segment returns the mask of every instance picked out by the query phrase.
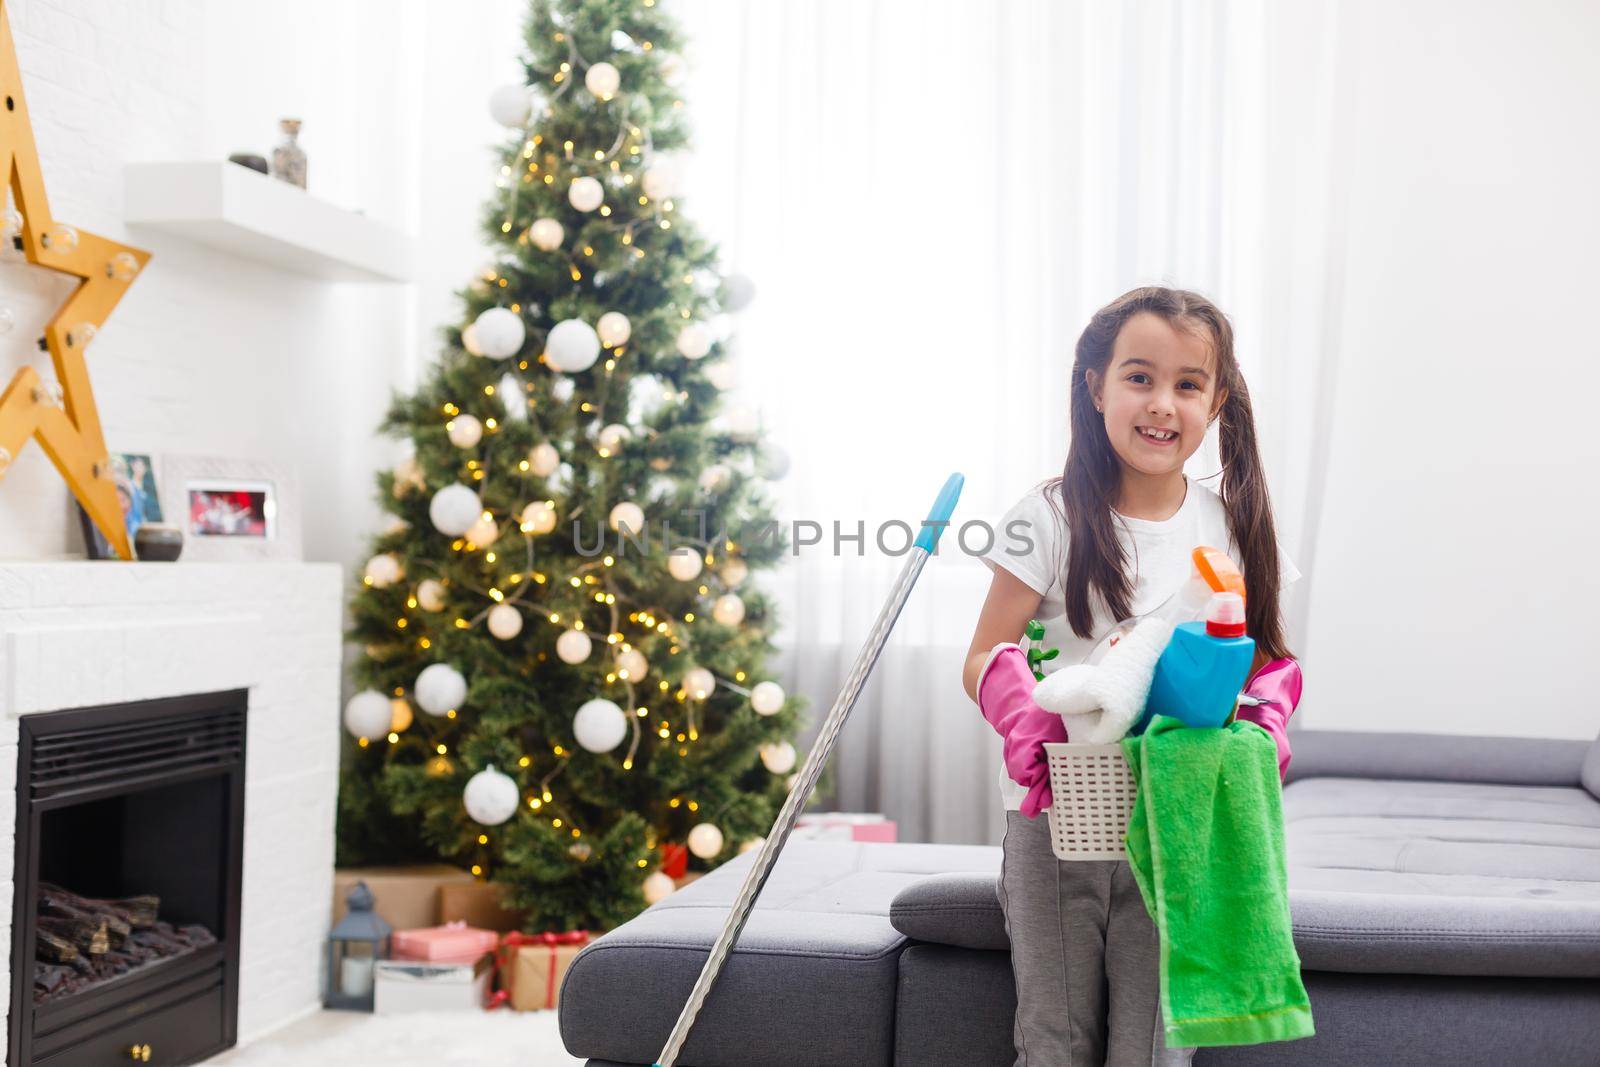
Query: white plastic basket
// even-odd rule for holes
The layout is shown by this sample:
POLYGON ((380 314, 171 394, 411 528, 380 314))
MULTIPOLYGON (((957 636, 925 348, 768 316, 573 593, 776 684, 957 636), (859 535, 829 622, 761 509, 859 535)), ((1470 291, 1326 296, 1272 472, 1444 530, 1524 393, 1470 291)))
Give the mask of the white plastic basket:
POLYGON ((1052 851, 1062 861, 1116 860, 1126 858, 1124 838, 1136 795, 1136 783, 1119 744, 1045 743, 1053 802, 1049 811, 1052 851))

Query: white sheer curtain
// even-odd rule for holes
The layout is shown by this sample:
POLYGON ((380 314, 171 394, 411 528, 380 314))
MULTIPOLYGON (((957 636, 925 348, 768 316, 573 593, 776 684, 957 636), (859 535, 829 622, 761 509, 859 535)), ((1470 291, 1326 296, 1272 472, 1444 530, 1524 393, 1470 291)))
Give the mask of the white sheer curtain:
MULTIPOLYGON (((755 278, 760 296, 736 322, 742 397, 760 407, 769 435, 793 454, 793 472, 774 487, 785 518, 821 523, 825 539, 761 581, 782 599, 780 681, 811 701, 814 721, 826 711, 902 559, 877 550, 872 536, 882 520, 919 521, 948 471, 968 477, 957 520, 994 519, 1033 482, 1060 471, 1066 452, 1066 401, 1074 341, 1092 310, 1136 284, 1169 283, 1208 293, 1234 318, 1241 360, 1253 390, 1285 542, 1308 575, 1315 548, 1303 536, 1316 503, 1304 489, 1317 462, 1315 391, 1330 346, 1323 308, 1337 273, 1328 266, 1336 28, 1321 8, 1247 3, 978 3, 949 0, 797 0, 751 5, 711 1, 680 4, 693 50, 684 94, 698 134, 687 167, 685 208, 722 247, 726 266, 755 278), (832 523, 866 525, 866 556, 831 551, 832 523)), ((994 842, 1003 826, 995 783, 999 744, 961 688, 960 670, 989 574, 948 535, 917 588, 836 750, 833 804, 848 810, 882 810, 901 823, 902 840, 994 842)), ((1217 470, 1214 442, 1194 458, 1194 475, 1217 470)))

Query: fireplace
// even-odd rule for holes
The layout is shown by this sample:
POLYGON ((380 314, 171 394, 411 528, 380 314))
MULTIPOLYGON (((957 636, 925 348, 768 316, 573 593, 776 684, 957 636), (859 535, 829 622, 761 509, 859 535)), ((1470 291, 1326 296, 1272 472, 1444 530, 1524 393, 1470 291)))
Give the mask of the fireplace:
POLYGON ((19 731, 11 995, 8 1064, 56 1067, 134 1061, 176 1065, 203 1059, 236 1042, 243 840, 246 695, 245 689, 24 716, 19 731))

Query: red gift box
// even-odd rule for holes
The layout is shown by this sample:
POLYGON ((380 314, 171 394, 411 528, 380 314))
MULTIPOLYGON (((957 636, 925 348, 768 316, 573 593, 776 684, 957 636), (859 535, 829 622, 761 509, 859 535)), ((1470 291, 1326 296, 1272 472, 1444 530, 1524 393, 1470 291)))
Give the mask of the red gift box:
POLYGON ((688 853, 685 845, 678 843, 664 843, 659 846, 662 857, 660 868, 668 877, 676 880, 681 878, 685 875, 687 868, 688 853))

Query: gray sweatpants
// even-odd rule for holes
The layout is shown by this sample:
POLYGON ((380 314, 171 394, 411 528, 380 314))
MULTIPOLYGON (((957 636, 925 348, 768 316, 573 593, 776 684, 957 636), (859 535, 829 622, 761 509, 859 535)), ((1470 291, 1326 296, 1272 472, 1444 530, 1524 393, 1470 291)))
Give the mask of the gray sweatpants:
POLYGON ((1148 914, 1127 861, 1060 861, 1053 855, 1046 815, 1030 820, 1017 811, 1007 811, 999 896, 1011 945, 1018 1004, 1014 1026, 1017 1067, 1184 1067, 1192 1062, 1194 1049, 1166 1049, 1160 1015, 1158 934, 1148 914))

